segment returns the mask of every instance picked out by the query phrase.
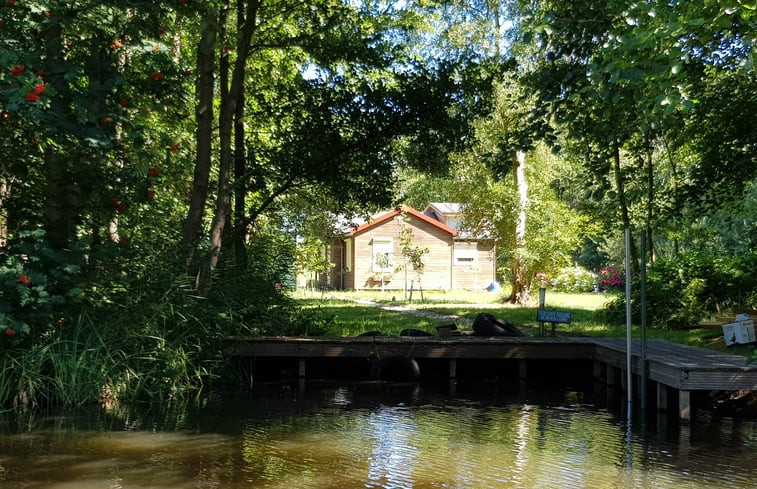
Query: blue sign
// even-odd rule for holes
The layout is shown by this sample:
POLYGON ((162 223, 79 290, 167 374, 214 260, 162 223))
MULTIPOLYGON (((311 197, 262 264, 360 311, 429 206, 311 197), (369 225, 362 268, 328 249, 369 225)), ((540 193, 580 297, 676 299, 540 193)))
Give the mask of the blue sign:
POLYGON ((556 323, 562 323, 567 324, 571 323, 571 311, 561 311, 541 309, 537 309, 537 321, 541 322, 556 323))

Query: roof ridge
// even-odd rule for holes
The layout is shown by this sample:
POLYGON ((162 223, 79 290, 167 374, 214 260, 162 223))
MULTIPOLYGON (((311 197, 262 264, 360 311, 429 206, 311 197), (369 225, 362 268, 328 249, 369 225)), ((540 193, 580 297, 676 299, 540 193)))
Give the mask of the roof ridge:
POLYGON ((403 213, 407 213, 444 231, 453 236, 458 236, 458 231, 435 219, 426 215, 414 208, 406 205, 385 213, 370 221, 357 227, 350 231, 350 234, 354 236, 386 222, 403 213))

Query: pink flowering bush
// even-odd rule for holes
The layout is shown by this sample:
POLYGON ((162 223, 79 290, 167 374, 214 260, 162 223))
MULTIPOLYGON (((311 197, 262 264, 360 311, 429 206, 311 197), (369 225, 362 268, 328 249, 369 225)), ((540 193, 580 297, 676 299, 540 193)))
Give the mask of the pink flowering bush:
POLYGON ((602 291, 612 291, 621 289, 624 287, 625 283, 623 275, 624 272, 614 265, 611 265, 600 270, 598 274, 598 280, 599 286, 602 291))

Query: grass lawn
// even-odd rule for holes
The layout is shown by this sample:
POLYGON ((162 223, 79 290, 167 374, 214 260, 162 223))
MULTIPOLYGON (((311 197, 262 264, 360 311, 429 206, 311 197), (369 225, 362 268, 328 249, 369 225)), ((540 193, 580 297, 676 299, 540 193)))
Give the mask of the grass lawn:
MULTIPOLYGON (((403 329, 410 328, 420 329, 436 335, 436 326, 457 322, 459 328, 465 330, 478 313, 486 312, 516 325, 528 336, 538 336, 538 323, 536 319, 537 302, 527 307, 504 304, 504 294, 482 291, 423 291, 423 301, 418 291, 414 292, 412 302, 406 299, 402 291, 347 291, 316 293, 298 291, 291 294, 303 308, 317 310, 320 314, 329 319, 327 336, 354 336, 369 331, 378 331, 386 335, 398 335, 403 329), (389 311, 354 301, 369 301, 384 306, 399 306, 449 316, 455 316, 465 319, 432 318, 395 311, 389 311)), ((603 294, 566 294, 547 291, 546 308, 572 312, 572 323, 556 325, 556 334, 563 336, 626 337, 625 325, 609 325, 603 318, 602 312, 605 305, 613 296, 603 294)), ((755 354, 754 345, 740 345, 725 349, 720 331, 700 329, 648 329, 647 338, 665 339, 680 343, 719 350, 754 358, 755 354)), ((635 326, 632 333, 634 338, 640 337, 640 328, 635 326)), ((549 334, 550 325, 544 326, 549 334)))

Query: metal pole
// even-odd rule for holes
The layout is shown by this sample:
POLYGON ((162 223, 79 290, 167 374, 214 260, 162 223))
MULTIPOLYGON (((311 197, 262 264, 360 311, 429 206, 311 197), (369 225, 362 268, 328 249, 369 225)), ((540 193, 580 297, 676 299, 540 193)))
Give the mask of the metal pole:
POLYGON ((640 304, 641 312, 641 318, 640 357, 641 368, 640 387, 640 401, 642 417, 642 424, 646 405, 646 378, 647 374, 646 361, 646 323, 647 319, 646 312, 646 262, 647 260, 646 231, 642 229, 641 236, 641 249, 640 286, 641 300, 640 304))
POLYGON ((627 362, 627 388, 628 416, 631 420, 632 399, 633 397, 632 372, 632 346, 631 313, 631 296, 630 273, 630 231, 626 227, 625 232, 625 285, 626 305, 627 353, 626 358, 627 362))

